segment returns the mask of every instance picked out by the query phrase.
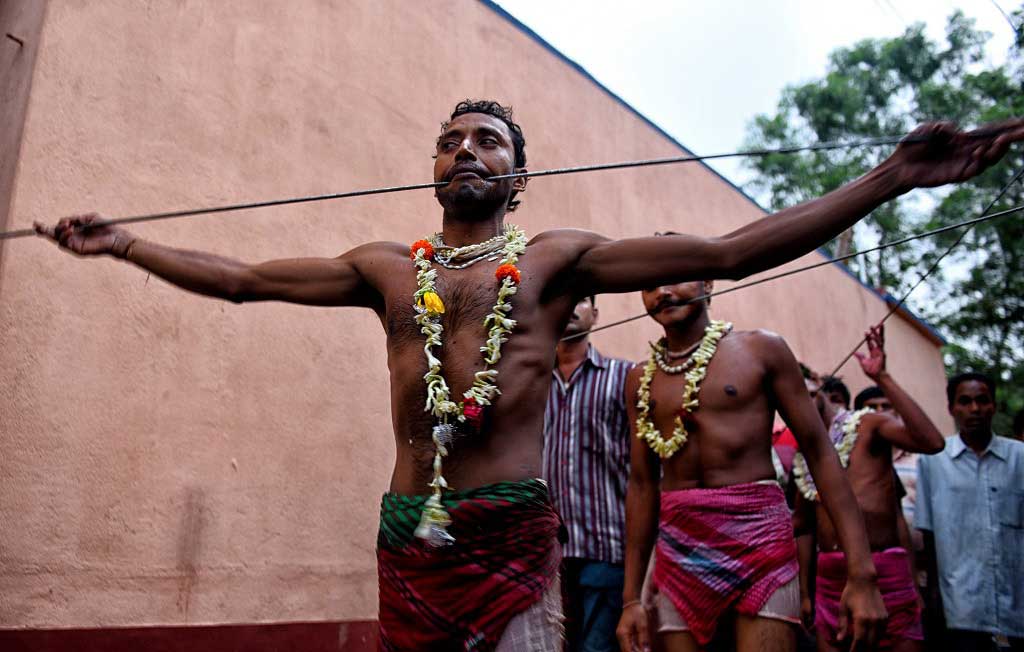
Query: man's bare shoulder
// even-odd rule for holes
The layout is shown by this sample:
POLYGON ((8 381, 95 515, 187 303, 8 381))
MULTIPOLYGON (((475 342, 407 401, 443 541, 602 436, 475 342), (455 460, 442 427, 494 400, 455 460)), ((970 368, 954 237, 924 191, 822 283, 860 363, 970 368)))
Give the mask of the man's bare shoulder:
POLYGON ((756 362, 768 373, 773 375, 780 374, 800 374, 799 365, 785 339, 777 333, 766 329, 751 329, 753 330, 733 331, 725 341, 733 337, 734 354, 746 357, 750 363, 756 362))
POLYGON ((369 257, 381 255, 386 256, 409 256, 410 245, 391 241, 375 241, 358 245, 339 255, 339 257, 345 256, 362 257, 369 257))
POLYGON ((585 250, 596 245, 611 241, 608 237, 599 234, 588 230, 567 228, 561 228, 541 232, 529 241, 529 245, 551 245, 572 250, 585 250))
POLYGON ((409 256, 409 246, 396 242, 376 241, 359 245, 337 256, 333 262, 346 268, 351 268, 357 271, 361 277, 379 292, 392 283, 394 279, 399 278, 402 270, 407 270, 411 275, 414 269, 411 264, 409 256))
POLYGON ((750 349, 752 353, 760 354, 768 356, 776 356, 790 351, 788 345, 783 337, 777 333, 766 329, 753 329, 751 330, 734 331, 730 334, 735 339, 736 343, 750 349))
POLYGON ((336 260, 352 262, 360 269, 369 270, 375 267, 391 267, 397 263, 409 260, 409 246, 396 242, 376 241, 359 245, 337 256, 336 260))

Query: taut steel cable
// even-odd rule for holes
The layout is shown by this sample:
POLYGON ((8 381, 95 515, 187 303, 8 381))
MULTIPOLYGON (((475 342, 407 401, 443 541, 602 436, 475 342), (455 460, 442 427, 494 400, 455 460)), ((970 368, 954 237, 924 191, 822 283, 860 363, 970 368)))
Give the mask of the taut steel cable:
MULTIPOLYGON (((863 255, 923 238, 966 227, 971 227, 979 223, 1000 217, 1024 211, 1024 204, 1015 207, 962 222, 880 244, 873 247, 836 258, 828 258, 819 262, 752 281, 702 295, 689 300, 679 305, 686 305, 739 290, 751 287, 817 268, 852 259, 863 255)), ((648 313, 644 312, 640 314, 597 327, 590 330, 564 337, 561 341, 567 341, 647 317, 648 313)))
MULTIPOLYGON (((913 291, 929 276, 937 269, 940 262, 958 246, 979 221, 977 219, 961 225, 967 227, 956 239, 934 262, 925 273, 921 275, 911 288, 895 303, 878 324, 883 324, 896 312, 900 309, 913 291)), ((995 198, 990 202, 982 212, 984 216, 1006 193, 1010 188, 1024 176, 1024 167, 999 191, 995 198)), ((843 366, 866 341, 866 335, 857 344, 842 360, 829 375, 835 376, 843 366)), ((1010 210, 1011 212, 1020 208, 1010 210)), ((1003 214, 1008 213, 1004 210, 1003 214)))
MULTIPOLYGON (((795 153, 803 151, 818 151, 864 147, 876 147, 902 143, 926 142, 928 137, 886 137, 856 141, 838 141, 772 149, 759 149, 697 156, 691 155, 559 168, 489 177, 488 180, 499 180, 515 178, 551 176, 586 172, 677 164, 735 157, 753 157, 795 153)), ((298 197, 242 203, 210 207, 169 211, 96 221, 89 228, 189 217, 287 205, 442 187, 450 182, 442 181, 298 197)), ((0 232, 0 241, 37 235, 33 228, 0 232)), ((970 136, 985 137, 985 132, 971 132, 970 136)))

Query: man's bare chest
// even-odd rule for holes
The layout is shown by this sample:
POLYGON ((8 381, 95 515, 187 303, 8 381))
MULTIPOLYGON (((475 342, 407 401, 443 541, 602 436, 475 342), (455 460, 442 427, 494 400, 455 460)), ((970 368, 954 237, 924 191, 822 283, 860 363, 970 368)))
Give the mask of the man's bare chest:
MULTIPOLYGON (((707 364, 704 376, 697 385, 698 407, 685 417, 689 420, 699 422, 710 415, 734 414, 755 406, 762 406, 767 399, 765 380, 766 374, 760 360, 743 346, 733 342, 723 341, 712 360, 707 364)), ((687 385, 686 373, 668 374, 658 368, 651 384, 651 402, 655 418, 659 420, 670 420, 680 413, 683 398, 687 385)))
MULTIPOLYGON (((449 270, 435 266, 436 274, 435 284, 437 293, 445 308, 440 322, 443 328, 443 340, 446 346, 457 346, 468 339, 475 339, 477 347, 481 346, 488 330, 487 319, 494 314, 500 282, 495 275, 496 264, 492 263, 461 270, 449 270)), ((410 269, 407 278, 392 278, 385 296, 385 326, 389 341, 398 346, 423 340, 420 326, 416 322, 416 302, 414 298, 417 288, 415 272, 410 269)), ((511 309, 507 316, 517 322, 512 335, 517 336, 538 330, 538 321, 557 318, 541 302, 545 279, 527 266, 521 266, 522 280, 514 295, 508 299, 511 309)))

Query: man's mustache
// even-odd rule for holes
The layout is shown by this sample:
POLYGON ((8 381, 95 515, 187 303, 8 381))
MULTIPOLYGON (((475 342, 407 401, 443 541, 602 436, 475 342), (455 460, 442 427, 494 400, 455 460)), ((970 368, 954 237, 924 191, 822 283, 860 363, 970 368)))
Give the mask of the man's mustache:
POLYGON ((470 164, 457 164, 450 169, 446 174, 444 178, 445 181, 450 181, 457 175, 465 172, 469 172, 475 174, 481 178, 486 180, 490 175, 489 171, 476 165, 470 164))
POLYGON ((647 312, 652 316, 666 309, 688 305, 691 301, 686 299, 682 299, 669 297, 665 297, 657 302, 653 308, 647 312))

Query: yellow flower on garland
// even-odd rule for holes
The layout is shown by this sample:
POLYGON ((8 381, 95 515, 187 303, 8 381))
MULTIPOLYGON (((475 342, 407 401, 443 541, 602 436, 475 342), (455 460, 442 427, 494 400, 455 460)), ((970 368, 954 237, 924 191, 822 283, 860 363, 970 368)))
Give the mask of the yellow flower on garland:
MULTIPOLYGON (((425 505, 415 535, 433 546, 442 546, 452 543, 454 539, 445 529, 451 522, 441 503, 442 492, 449 488, 443 476, 443 460, 448 454, 447 446, 451 444, 456 423, 468 423, 478 428, 483 418, 483 411, 500 393, 496 384, 498 371, 492 367, 501 359, 501 347, 517 324, 516 320, 508 318, 513 305, 508 301, 518 290, 518 270, 514 267, 519 255, 526 251, 527 239, 525 233, 515 225, 506 225, 499 269, 504 267, 510 274, 501 277, 494 306, 483 322, 487 340, 480 350, 483 355, 484 369, 475 373, 472 385, 463 394, 463 401, 452 401, 449 387, 442 374, 441 360, 431 352, 434 347, 441 347, 443 328, 439 315, 445 311, 443 302, 436 292, 437 271, 431 268, 436 255, 430 240, 413 243, 410 253, 416 272, 417 289, 413 295, 414 304, 417 308, 414 320, 425 337, 424 351, 428 371, 423 375, 427 392, 424 410, 438 419, 431 433, 435 448, 432 481, 427 485, 433 490, 425 505)), ((440 245, 440 234, 434 234, 440 245)))
POLYGON ((437 293, 428 291, 422 294, 421 301, 422 305, 430 312, 437 314, 444 314, 445 310, 444 304, 440 297, 437 293))

